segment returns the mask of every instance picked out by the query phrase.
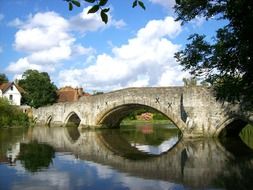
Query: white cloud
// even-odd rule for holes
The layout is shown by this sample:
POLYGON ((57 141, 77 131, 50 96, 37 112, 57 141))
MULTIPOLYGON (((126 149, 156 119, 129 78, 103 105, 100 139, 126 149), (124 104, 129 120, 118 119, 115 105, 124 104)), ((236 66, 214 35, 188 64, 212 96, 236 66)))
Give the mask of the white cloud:
POLYGON ((93 52, 93 49, 84 47, 82 44, 75 44, 76 39, 70 34, 70 26, 69 21, 54 12, 47 12, 43 13, 38 13, 33 16, 30 16, 27 21, 22 21, 17 18, 13 21, 8 24, 15 26, 19 28, 15 35, 15 39, 14 46, 16 50, 27 53, 28 55, 19 59, 15 62, 10 63, 10 64, 6 69, 7 71, 18 75, 28 69, 37 69, 37 70, 50 72, 54 71, 61 61, 69 60, 72 56, 79 55, 84 55, 93 52))
POLYGON ((83 9, 83 11, 79 14, 75 16, 70 19, 71 27, 72 30, 76 30, 80 32, 95 31, 99 29, 103 28, 106 26, 101 20, 100 16, 97 14, 87 14, 87 13, 90 8, 91 7, 87 7, 83 9))
POLYGON ((171 9, 175 4, 175 0, 148 0, 155 4, 157 4, 161 5, 167 9, 171 9))
POLYGON ((14 73, 19 73, 20 71, 24 71, 28 69, 33 69, 40 70, 43 68, 40 65, 32 64, 28 62, 27 57, 23 57, 25 58, 21 58, 16 62, 14 62, 10 63, 10 64, 7 69, 7 71, 14 73))
POLYGON ((205 17, 201 16, 197 16, 192 20, 190 22, 193 26, 194 27, 198 27, 202 26, 205 21, 206 21, 205 17))
POLYGON ((94 49, 90 47, 87 48, 81 45, 82 44, 76 44, 78 45, 74 45, 72 49, 72 54, 75 55, 81 55, 94 54, 96 52, 95 49, 94 49))
POLYGON ((3 51, 3 49, 0 45, 0 53, 4 52, 3 51))
POLYGON ((18 18, 16 18, 8 24, 10 25, 19 28, 15 35, 15 41, 13 45, 17 51, 26 53, 27 55, 10 64, 6 69, 6 71, 19 75, 27 69, 36 69, 42 71, 52 72, 56 70, 62 62, 69 60, 76 56, 84 55, 88 55, 88 59, 90 60, 91 54, 95 53, 94 49, 90 47, 86 47, 80 43, 76 43, 77 40, 73 31, 78 31, 83 33, 89 31, 94 31, 108 27, 113 26, 117 28, 124 26, 124 22, 121 20, 114 20, 109 14, 110 20, 107 25, 102 22, 100 16, 97 14, 87 14, 89 7, 87 7, 79 14, 69 19, 66 19, 54 12, 50 12, 38 13, 34 15, 29 15, 28 20, 23 21, 18 18))
POLYGON ((71 29, 72 30, 76 30, 83 33, 83 32, 92 31, 97 31, 97 30, 106 28, 112 26, 119 28, 123 27, 126 25, 124 21, 122 20, 114 20, 108 11, 108 23, 106 24, 102 22, 99 12, 97 13, 92 14, 88 14, 88 10, 92 7, 89 6, 85 8, 84 8, 82 12, 79 14, 75 16, 70 19, 71 29))
POLYGON ((21 29, 16 33, 15 38, 15 45, 16 49, 20 51, 31 52, 43 50, 53 47, 57 46, 61 43, 68 43, 74 40, 67 31, 69 26, 68 21, 54 12, 46 12, 44 13, 37 13, 21 26, 21 29))
POLYGON ((120 88, 132 86, 176 85, 181 84, 182 78, 186 73, 181 72, 181 67, 175 62, 174 53, 179 50, 180 46, 172 43, 169 39, 172 39, 180 33, 181 29, 180 23, 174 21, 173 17, 167 17, 163 20, 155 20, 149 21, 145 27, 139 30, 134 38, 128 40, 128 43, 118 47, 114 47, 112 50, 112 55, 106 54, 98 55, 94 64, 82 69, 64 70, 60 72, 59 81, 61 86, 72 84, 76 86, 85 86, 85 88, 100 90, 111 90, 116 88, 120 88))

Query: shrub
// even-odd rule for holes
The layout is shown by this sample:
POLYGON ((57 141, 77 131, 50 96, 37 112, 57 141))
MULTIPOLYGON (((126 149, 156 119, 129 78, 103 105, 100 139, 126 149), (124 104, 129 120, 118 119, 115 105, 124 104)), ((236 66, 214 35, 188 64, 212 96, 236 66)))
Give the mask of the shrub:
POLYGON ((19 126, 28 126, 29 124, 29 119, 27 115, 22 112, 22 111, 18 109, 18 107, 11 105, 10 104, 8 100, 3 98, 0 98, 0 127, 4 127, 19 126))

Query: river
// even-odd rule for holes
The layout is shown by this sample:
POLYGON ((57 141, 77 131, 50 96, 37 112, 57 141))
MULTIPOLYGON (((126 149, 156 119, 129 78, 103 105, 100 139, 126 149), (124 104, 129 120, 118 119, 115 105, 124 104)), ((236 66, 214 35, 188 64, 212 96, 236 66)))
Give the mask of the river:
POLYGON ((243 131, 238 138, 208 139, 182 139, 179 131, 170 124, 141 124, 123 126, 119 129, 79 130, 75 127, 45 127, 0 129, 0 190, 18 190, 22 189, 47 190, 106 189, 131 189, 135 190, 148 189, 180 190, 191 189, 197 190, 204 189, 210 190, 219 189, 229 189, 233 190, 252 189, 253 185, 253 132, 252 128, 243 131))

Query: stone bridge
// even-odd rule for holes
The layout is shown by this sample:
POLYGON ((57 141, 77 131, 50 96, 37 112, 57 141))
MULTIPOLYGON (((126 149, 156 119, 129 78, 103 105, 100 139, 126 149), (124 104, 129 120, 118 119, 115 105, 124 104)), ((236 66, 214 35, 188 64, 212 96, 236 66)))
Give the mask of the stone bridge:
POLYGON ((221 132, 227 135, 237 135, 246 124, 253 122, 253 114, 242 111, 240 104, 232 105, 226 102, 221 102, 216 100, 211 89, 203 87, 146 87, 142 88, 129 88, 103 94, 80 98, 78 102, 59 103, 33 110, 33 116, 37 123, 44 125, 64 126, 69 122, 78 122, 80 128, 92 127, 93 128, 105 126, 110 127, 118 127, 123 118, 134 110, 145 107, 151 108, 167 116, 181 131, 184 137, 214 136, 218 136, 221 132))

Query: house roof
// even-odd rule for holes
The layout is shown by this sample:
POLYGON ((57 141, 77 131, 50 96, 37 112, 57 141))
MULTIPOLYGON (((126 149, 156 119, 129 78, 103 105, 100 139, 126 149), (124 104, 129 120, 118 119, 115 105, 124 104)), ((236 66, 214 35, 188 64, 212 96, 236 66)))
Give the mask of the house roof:
POLYGON ((67 86, 68 87, 64 87, 58 90, 57 95, 58 93, 58 98, 57 102, 70 102, 77 101, 80 97, 85 96, 89 96, 89 94, 88 93, 84 93, 82 88, 74 88, 67 86))
POLYGON ((24 93, 25 92, 24 89, 17 85, 13 82, 8 82, 10 83, 2 83, 0 86, 0 91, 1 89, 3 93, 7 91, 12 85, 16 85, 15 86, 18 90, 20 93, 24 93))
POLYGON ((56 94, 58 94, 58 98, 57 102, 70 102, 78 100, 76 98, 76 92, 74 91, 60 91, 56 94))

